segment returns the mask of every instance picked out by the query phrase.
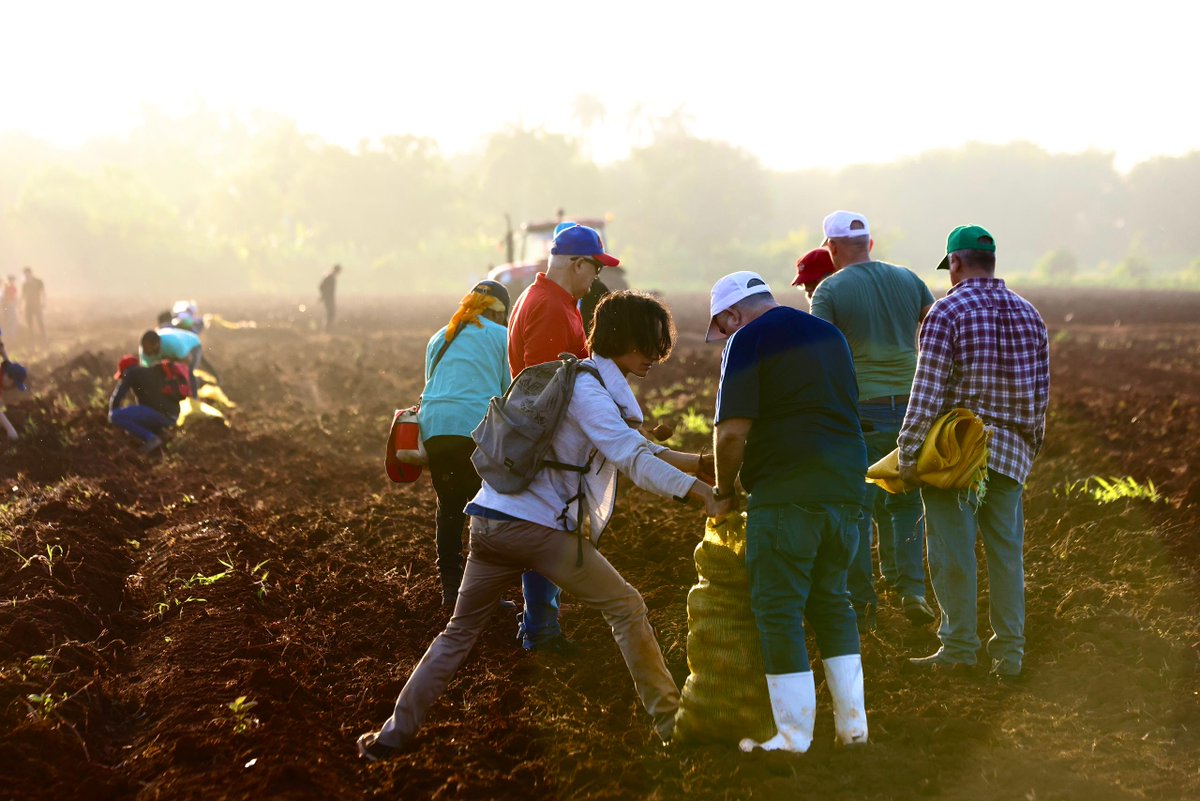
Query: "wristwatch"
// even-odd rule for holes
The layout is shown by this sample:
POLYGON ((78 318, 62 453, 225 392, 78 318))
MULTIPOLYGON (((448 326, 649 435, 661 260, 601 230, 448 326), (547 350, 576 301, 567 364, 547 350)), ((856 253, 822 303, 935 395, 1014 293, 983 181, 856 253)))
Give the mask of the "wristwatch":
POLYGON ((727 492, 723 492, 720 488, 714 486, 713 493, 714 500, 725 500, 733 495, 733 491, 732 489, 727 492))

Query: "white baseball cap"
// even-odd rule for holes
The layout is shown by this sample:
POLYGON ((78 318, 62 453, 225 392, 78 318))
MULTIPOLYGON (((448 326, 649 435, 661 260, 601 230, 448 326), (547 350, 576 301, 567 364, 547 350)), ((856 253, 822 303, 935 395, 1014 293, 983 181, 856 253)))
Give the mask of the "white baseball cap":
POLYGON ((825 244, 832 238, 841 238, 870 236, 869 224, 866 217, 854 212, 839 210, 827 215, 823 221, 823 231, 826 239, 825 244), (855 228, 855 223, 859 224, 855 228))
POLYGON ((710 325, 705 340, 707 342, 721 341, 727 338, 716 325, 715 317, 745 298, 760 293, 770 293, 770 288, 760 275, 751 271, 739 271, 724 276, 715 283, 711 291, 710 310, 710 325))

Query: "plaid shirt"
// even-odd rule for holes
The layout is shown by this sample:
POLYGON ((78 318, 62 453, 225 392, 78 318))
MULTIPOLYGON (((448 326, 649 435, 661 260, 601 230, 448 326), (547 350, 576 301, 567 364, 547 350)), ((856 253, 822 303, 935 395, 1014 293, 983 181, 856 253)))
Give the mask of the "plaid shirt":
POLYGON ((1049 361, 1047 327, 1032 304, 1006 288, 1003 279, 972 278, 962 281, 932 306, 920 329, 918 362, 906 416, 898 438, 900 467, 912 466, 934 419, 952 408, 965 407, 981 418, 990 432, 988 468, 1023 484, 1042 445, 1049 394, 1049 361))

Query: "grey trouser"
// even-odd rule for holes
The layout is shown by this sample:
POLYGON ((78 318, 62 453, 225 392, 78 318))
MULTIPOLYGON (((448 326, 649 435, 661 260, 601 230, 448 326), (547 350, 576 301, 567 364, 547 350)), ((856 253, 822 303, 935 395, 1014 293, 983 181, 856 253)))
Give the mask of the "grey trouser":
POLYGON ((680 696, 666 665, 650 624, 642 597, 586 539, 581 566, 577 566, 578 540, 573 534, 532 523, 500 521, 470 517, 470 549, 454 612, 445 630, 434 640, 409 678, 396 701, 394 712, 380 729, 379 742, 399 748, 415 734, 429 710, 467 656, 503 594, 526 569, 535 570, 590 607, 599 610, 610 625, 645 709, 653 717, 655 729, 666 740, 671 736, 680 696))

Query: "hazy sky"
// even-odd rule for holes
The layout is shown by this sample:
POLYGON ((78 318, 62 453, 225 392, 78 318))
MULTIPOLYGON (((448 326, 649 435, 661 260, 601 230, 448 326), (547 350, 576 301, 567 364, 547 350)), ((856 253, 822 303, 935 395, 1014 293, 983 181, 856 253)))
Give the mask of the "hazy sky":
POLYGON ((1003 3, 935 2, 742 2, 713 4, 621 0, 580 4, 556 2, 206 2, 8 2, 0 5, 0 131, 21 130, 66 146, 133 128, 145 104, 178 114, 200 106, 237 111, 267 110, 295 119, 302 129, 343 145, 396 132, 435 137, 448 154, 472 149, 489 133, 514 123, 583 136, 594 158, 612 160, 651 136, 652 121, 674 114, 697 136, 726 140, 755 154, 769 167, 785 169, 884 161, 969 141, 1031 141, 1055 152, 1113 151, 1121 168, 1155 155, 1177 155, 1200 147, 1200 127, 1195 124, 1195 37, 1186 3, 1150 1, 1115 4, 1018 0, 1003 3))

